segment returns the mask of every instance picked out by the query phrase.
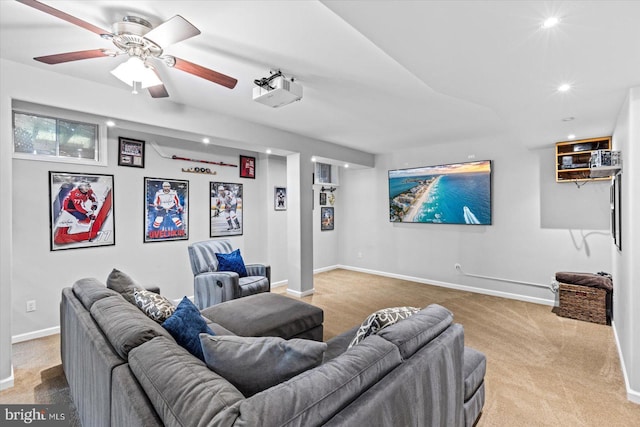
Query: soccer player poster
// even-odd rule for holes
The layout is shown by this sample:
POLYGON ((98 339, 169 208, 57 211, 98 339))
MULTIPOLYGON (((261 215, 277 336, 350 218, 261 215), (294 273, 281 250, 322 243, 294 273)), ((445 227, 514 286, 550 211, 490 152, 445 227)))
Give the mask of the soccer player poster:
POLYGON ((49 172, 50 218, 50 228, 51 232, 50 247, 51 251, 111 245, 115 245, 115 239, 113 194, 114 182, 113 175, 85 174, 58 172, 49 172))
POLYGON ((144 242, 150 242, 174 240, 188 240, 188 181, 145 177, 145 229, 144 242))

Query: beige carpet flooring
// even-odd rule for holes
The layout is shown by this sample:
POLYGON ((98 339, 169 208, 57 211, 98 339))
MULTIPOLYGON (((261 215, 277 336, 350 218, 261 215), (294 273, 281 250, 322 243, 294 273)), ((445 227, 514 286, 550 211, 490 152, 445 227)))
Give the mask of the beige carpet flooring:
MULTIPOLYGON (((487 355, 486 396, 484 411, 476 426, 640 426, 640 405, 628 402, 613 333, 611 327, 559 317, 551 312, 551 307, 454 290, 344 270, 334 270, 314 276, 315 294, 302 299, 324 309, 324 340, 328 339, 358 324, 372 312, 380 308, 406 305, 422 307, 434 303, 442 304, 454 313, 454 320, 464 326, 466 344, 487 355)), ((56 335, 13 345, 15 386, 11 389, 0 392, 0 404, 17 403, 68 403, 68 388, 60 365, 59 336, 56 335)), ((283 294, 287 291, 282 287, 272 291, 283 294)))

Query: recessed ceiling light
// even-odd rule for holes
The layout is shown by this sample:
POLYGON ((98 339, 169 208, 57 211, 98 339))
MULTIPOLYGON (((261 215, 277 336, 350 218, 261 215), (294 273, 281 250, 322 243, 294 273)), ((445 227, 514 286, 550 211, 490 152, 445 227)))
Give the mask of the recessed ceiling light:
POLYGON ((205 137, 205 138, 202 139, 202 142, 206 144, 208 144, 210 141, 210 139, 205 137))
POLYGON ((111 127, 115 126, 115 122, 111 120, 107 120, 109 121, 106 121, 106 125, 109 127, 111 127))
POLYGON ((314 157, 312 157, 311 160, 312 162, 316 162, 316 158, 314 157))
POLYGON ((561 85, 556 89, 560 92, 566 92, 570 90, 571 89, 571 85, 567 83, 561 85))
POLYGON ((575 120, 575 117, 566 117, 561 120, 566 122, 575 120))
POLYGON ((570 140, 575 139, 576 135, 575 137, 575 134, 571 134, 566 137, 570 140))
POLYGON ((345 164, 344 167, 347 168, 349 167, 349 164, 345 164))
POLYGON ((272 150, 271 149, 267 149, 266 152, 266 154, 271 154, 272 152, 272 150))
POLYGON ((549 17, 542 23, 541 27, 545 29, 548 29, 553 27, 559 23, 560 21, 560 19, 556 17, 549 17))

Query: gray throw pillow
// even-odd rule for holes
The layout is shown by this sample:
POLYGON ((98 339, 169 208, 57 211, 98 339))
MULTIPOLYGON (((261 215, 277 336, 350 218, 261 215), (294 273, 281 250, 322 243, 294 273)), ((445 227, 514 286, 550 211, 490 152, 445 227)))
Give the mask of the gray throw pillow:
POLYGON ((309 369, 316 367, 322 362, 324 353, 327 347, 326 343, 302 339, 285 340, 278 337, 253 337, 223 336, 200 334, 200 339, 206 363, 209 368, 226 379, 247 397, 285 381, 309 369))
POLYGON ((135 305, 136 305, 134 294, 135 290, 144 290, 142 286, 141 286, 127 274, 114 268, 108 277, 106 282, 107 288, 111 289, 121 294, 126 300, 135 305))
POLYGON ((348 348, 358 344, 368 336, 376 333, 382 329, 394 324, 401 320, 405 319, 418 312, 421 308, 411 307, 392 307, 379 310, 369 315, 361 325, 352 341, 349 345, 348 348))
POLYGON ((174 313, 176 308, 171 301, 166 298, 165 297, 153 292, 145 290, 134 290, 134 297, 136 305, 150 318, 158 323, 162 323, 170 316, 174 313))

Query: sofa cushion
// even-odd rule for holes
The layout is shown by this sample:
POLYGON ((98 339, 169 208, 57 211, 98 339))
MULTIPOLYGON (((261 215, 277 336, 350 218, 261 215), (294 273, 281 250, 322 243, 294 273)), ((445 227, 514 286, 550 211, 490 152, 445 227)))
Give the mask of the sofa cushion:
MULTIPOLYGON (((308 370, 282 383, 254 395, 239 403, 239 417, 235 425, 258 426, 274 425, 283 426, 313 426, 322 425, 351 402, 401 364, 401 359, 396 346, 374 335, 332 360, 313 369, 308 370)), ((408 411, 414 402, 407 402, 408 411)))
POLYGON ((217 271, 232 271, 237 273, 241 277, 247 277, 247 271, 245 266, 244 261, 240 253, 240 249, 237 249, 229 253, 215 253, 218 263, 217 271))
POLYGON ((170 338, 170 334, 157 323, 153 321, 146 316, 136 307, 130 304, 120 296, 111 296, 96 301, 92 306, 90 311, 93 318, 98 324, 118 355, 126 360, 130 351, 141 344, 157 336, 164 336, 170 338))
POLYGON ((473 396, 473 395, 483 382, 486 371, 486 358, 484 354, 472 348, 464 346, 464 363, 463 367, 464 389, 464 401, 466 401, 473 396))
POLYGON ((252 395, 289 379, 307 370, 317 366, 322 362, 324 353, 327 347, 326 343, 300 339, 285 340, 278 337, 258 337, 214 336, 201 333, 200 338, 205 360, 208 367, 228 380, 246 396, 252 395))
POLYGON ((72 290, 75 295, 82 303, 87 310, 90 310, 94 302, 105 297, 119 295, 118 293, 108 288, 102 283, 96 279, 92 278, 85 278, 77 281, 72 285, 72 290))
POLYGON ((145 290, 134 290, 134 296, 135 302, 139 309, 143 311, 149 318, 159 323, 163 322, 174 313, 176 308, 173 303, 166 298, 156 293, 145 290))
POLYGON ((451 325, 453 320, 453 314, 445 308, 436 304, 432 304, 415 314, 404 320, 379 331, 378 335, 398 346, 400 353, 404 359, 408 359, 418 350, 451 325))
POLYGON ((143 287, 141 286, 127 274, 114 268, 108 277, 106 283, 107 287, 121 294, 126 300, 135 305, 134 292, 136 290, 143 290, 143 287))
POLYGON ((349 347, 356 345, 369 335, 376 333, 382 329, 392 325, 420 311, 420 309, 415 307, 392 307, 379 310, 373 313, 366 318, 361 325, 349 345, 349 347))
POLYGON ((162 337, 158 337, 133 350, 130 354, 129 361, 130 368, 165 425, 190 427, 195 426, 223 425, 228 426, 232 425, 234 419, 224 418, 230 415, 225 409, 244 398, 242 394, 224 378, 209 369, 204 363, 193 356, 186 350, 174 342, 162 337))
POLYGON ((180 345, 187 349, 193 355, 204 361, 204 357, 200 342, 199 333, 215 334, 208 326, 206 322, 195 305, 185 296, 176 308, 175 313, 165 320, 162 325, 180 345))

